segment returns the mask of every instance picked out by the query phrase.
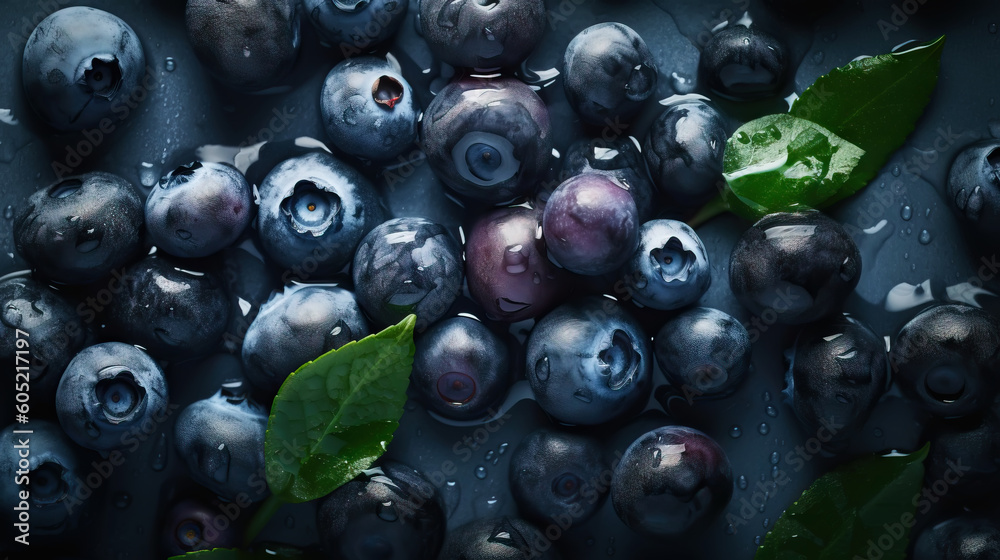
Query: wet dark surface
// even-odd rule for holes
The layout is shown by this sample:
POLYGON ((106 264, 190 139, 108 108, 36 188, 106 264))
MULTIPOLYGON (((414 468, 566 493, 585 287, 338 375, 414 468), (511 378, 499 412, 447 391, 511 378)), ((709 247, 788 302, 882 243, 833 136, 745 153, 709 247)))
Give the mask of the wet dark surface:
MULTIPOLYGON (((630 126, 586 127, 571 112, 556 74, 566 45, 579 30, 599 21, 619 21, 633 27, 650 47, 660 69, 656 99, 695 91, 699 49, 719 22, 738 20, 747 9, 755 23, 787 43, 792 77, 777 97, 749 104, 718 102, 733 124, 788 108, 782 96, 801 92, 818 76, 861 55, 879 55, 908 40, 929 40, 947 32, 940 79, 928 109, 906 144, 865 191, 829 211, 858 242, 863 262, 862 278, 846 309, 871 325, 878 336, 889 336, 931 301, 974 301, 996 313, 1000 308, 996 247, 964 226, 944 196, 948 165, 962 146, 985 137, 1000 114, 994 98, 1000 95, 1000 7, 992 0, 897 2, 886 0, 846 1, 816 23, 800 24, 783 20, 755 0, 660 0, 656 1, 548 0, 549 22, 543 43, 520 73, 537 86, 551 113, 555 149, 564 154, 571 143, 583 137, 633 135, 641 141, 661 107, 652 101, 630 126), (925 286, 923 296, 904 298, 905 284, 925 286), (991 293, 977 293, 967 287, 981 284, 991 293), (910 16, 896 9, 917 6, 910 16)), ((118 114, 111 133, 53 135, 30 111, 21 88, 21 51, 34 22, 63 5, 63 0, 3 1, 0 30, 5 45, 0 54, 0 108, 9 109, 0 125, 0 207, 6 232, 0 234, 0 274, 27 268, 12 246, 12 219, 33 191, 55 181, 58 172, 100 170, 119 174, 146 189, 176 165, 188 162, 203 145, 246 146, 273 139, 324 138, 318 98, 325 74, 342 55, 338 47, 322 47, 308 22, 303 22, 301 55, 283 91, 266 95, 239 94, 217 84, 197 61, 184 33, 182 0, 93 0, 87 4, 113 12, 132 26, 143 43, 149 70, 145 85, 118 114)), ((592 519, 550 533, 564 558, 752 558, 759 540, 806 486, 837 461, 863 453, 917 448, 924 418, 891 389, 848 450, 834 460, 804 450, 806 461, 795 454, 817 434, 804 432, 781 393, 784 383, 783 349, 790 346, 797 331, 748 315, 728 288, 728 259, 735 240, 749 224, 729 215, 711 221, 697 231, 708 250, 715 281, 699 303, 726 311, 747 324, 753 343, 753 369, 740 390, 725 399, 689 403, 655 389, 646 413, 626 424, 586 430, 602 438, 611 457, 647 430, 674 422, 694 427, 715 438, 729 456, 737 482, 732 502, 711 526, 665 543, 640 538, 617 519, 609 499, 592 519), (726 513, 746 521, 727 531, 726 513)), ((528 431, 550 422, 532 400, 515 398, 530 394, 523 380, 513 387, 507 414, 489 425, 445 425, 412 401, 387 455, 421 469, 443 494, 451 529, 481 517, 517 513, 506 479, 512 449, 528 431)), ((89 515, 65 547, 87 558, 141 559, 162 557, 159 542, 163 515, 174 502, 199 492, 174 449, 173 426, 179 407, 166 420, 140 436, 140 445, 94 490, 89 515)), ((424 216, 455 230, 470 214, 446 197, 422 157, 416 152, 404 155, 388 174, 360 165, 377 183, 393 216, 424 216)), ((171 403, 182 406, 215 393, 221 381, 240 373, 237 359, 222 354, 194 363, 166 364, 171 403)), ((392 49, 424 108, 446 81, 414 25, 415 1, 392 49)), ((259 538, 310 547, 318 544, 314 503, 283 506, 259 538)), ((259 184, 271 156, 263 149, 260 162, 247 172, 249 181, 259 184)), ((665 316, 643 312, 640 319, 654 334, 665 316)), ((252 517, 253 507, 229 509, 238 525, 252 517)), ((521 339, 531 324, 519 323, 510 330, 521 339)), ((942 513, 939 508, 920 520, 920 527, 942 513)), ((664 383, 661 371, 653 371, 656 386, 664 383)), ((201 158, 226 151, 202 149, 201 158)), ((523 378, 522 365, 515 360, 515 376, 523 378)), ((12 400, 4 388, 3 407, 12 400)))

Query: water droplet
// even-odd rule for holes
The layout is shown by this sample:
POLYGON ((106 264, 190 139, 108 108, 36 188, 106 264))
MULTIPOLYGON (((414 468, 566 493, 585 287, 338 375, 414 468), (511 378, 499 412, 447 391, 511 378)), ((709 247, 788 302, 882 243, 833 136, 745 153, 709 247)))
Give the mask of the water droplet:
POLYGON ((762 523, 763 528, 766 529, 769 527, 770 523, 770 522, 769 518, 764 518, 763 522, 762 523))
POLYGON ((9 220, 13 218, 14 212, 14 210, 12 205, 7 205, 4 211, 4 218, 9 220))
POLYGON ((147 188, 150 188, 154 186, 159 182, 161 170, 159 166, 146 162, 142 162, 138 169, 139 180, 141 185, 147 188))
POLYGON ((912 207, 908 205, 905 205, 901 208, 900 215, 902 219, 907 221, 911 219, 913 214, 912 207))
POLYGON ((749 136, 745 132, 741 131, 736 135, 737 142, 738 141, 741 143, 746 144, 750 143, 751 140, 749 136))
POLYGON ((919 235, 918 240, 921 244, 926 245, 930 243, 932 239, 931 235, 929 231, 925 229, 921 231, 919 235))
POLYGON ((764 513, 766 509, 766 503, 767 502, 763 503, 759 506, 758 510, 760 513, 764 513))
POLYGON ((130 494, 124 491, 119 491, 114 493, 113 500, 114 506, 120 509, 126 509, 131 503, 131 498, 130 494))
POLYGON ((770 428, 766 422, 762 422, 758 427, 758 432, 762 435, 766 435, 770 432, 770 428))
POLYGON ((771 475, 772 479, 776 479, 778 476, 780 471, 779 470, 777 466, 773 466, 771 470, 771 475))
POLYGON ((772 398, 772 396, 770 392, 769 391, 765 391, 762 395, 762 400, 765 402, 770 402, 772 398))
POLYGON ((998 29, 998 27, 997 23, 990 23, 988 26, 988 32, 991 34, 996 34, 998 29))
POLYGON ((504 442, 503 444, 502 442, 498 448, 498 454, 501 455, 505 453, 509 445, 508 443, 504 442))
POLYGON ((690 94, 695 90, 696 84, 695 80, 693 78, 680 74, 676 72, 672 72, 670 76, 670 82, 674 91, 679 94, 690 94))
POLYGON ((746 490, 748 486, 748 482, 745 476, 744 475, 740 475, 738 479, 738 485, 739 489, 744 490, 746 490))
POLYGON ((883 436, 883 432, 880 428, 876 428, 873 430, 873 434, 874 436, 879 438, 883 436))
POLYGON ((474 472, 475 478, 482 480, 487 477, 487 469, 483 466, 477 466, 474 472))
POLYGON ((754 544, 758 546, 760 546, 762 542, 762 537, 759 535, 758 535, 754 537, 754 544))
POLYGON ((485 454, 484 458, 487 462, 488 461, 492 460, 495 455, 495 451, 491 450, 485 454))
POLYGON ((770 456, 770 463, 773 465, 777 465, 780 460, 780 456, 778 452, 774 451, 770 456))
POLYGON ((165 62, 165 69, 169 72, 173 72, 176 68, 176 60, 172 57, 166 57, 165 62))
POLYGON ((162 471, 166 465, 169 451, 167 439, 167 435, 165 432, 161 432, 158 437, 158 439, 154 445, 150 455, 150 466, 155 471, 162 471))
POLYGON ((243 49, 243 53, 244 57, 249 58, 251 54, 250 48, 245 46, 243 49))
POLYGON ((447 480, 445 486, 440 488, 441 494, 445 505, 446 515, 450 518, 457 509, 461 498, 461 489, 457 482, 453 480, 447 480))
POLYGON ((778 412, 776 408, 772 405, 769 405, 765 408, 765 412, 767 416, 774 418, 778 416, 778 412))
POLYGON ((730 523, 727 527, 726 530, 726 534, 731 535, 735 534, 735 529, 734 525, 730 523))
POLYGON ((901 175, 901 171, 900 167, 897 165, 892 168, 891 173, 894 177, 898 177, 901 175))
POLYGON ((398 514, 392 502, 390 501, 376 504, 376 515, 381 519, 388 522, 393 522, 398 520, 398 514))
POLYGON ((738 425, 734 425, 730 428, 729 433, 729 435, 733 438, 738 438, 742 435, 742 431, 740 427, 738 425))
POLYGON ((293 516, 290 515, 286 517, 285 522, 285 526, 289 529, 293 529, 295 526, 295 520, 293 516))

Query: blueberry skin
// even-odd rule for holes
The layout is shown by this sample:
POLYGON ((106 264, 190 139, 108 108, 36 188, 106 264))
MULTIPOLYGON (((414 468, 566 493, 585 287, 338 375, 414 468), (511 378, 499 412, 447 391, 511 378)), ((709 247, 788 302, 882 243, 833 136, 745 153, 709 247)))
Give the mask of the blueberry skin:
POLYGON ((55 393, 60 377, 73 356, 87 344, 91 337, 88 327, 71 302, 42 283, 27 277, 18 277, 0 282, 0 359, 15 365, 19 350, 29 349, 30 363, 16 363, 20 366, 27 365, 33 407, 42 408, 54 402, 55 393), (18 339, 27 339, 29 346, 22 346, 18 346, 18 339), (17 330, 25 331, 27 335, 18 335, 17 330))
POLYGON ((888 388, 890 378, 884 340, 866 325, 848 316, 839 315, 808 325, 799 334, 795 344, 786 388, 797 416, 808 432, 814 434, 823 428, 829 433, 831 425, 843 427, 828 436, 831 442, 846 442, 859 433, 879 400, 888 388))
POLYGON ((140 427, 162 417, 169 402, 167 384, 162 369, 149 355, 132 345, 119 342, 106 342, 90 346, 79 352, 68 365, 58 385, 56 396, 56 409, 60 424, 67 435, 80 446, 99 451, 107 451, 122 448, 140 427))
POLYGON ((326 132, 336 147, 356 157, 379 161, 394 159, 413 146, 418 134, 418 118, 420 111, 410 86, 403 76, 398 66, 381 57, 365 56, 342 61, 329 72, 324 82, 320 100, 320 108, 326 132))
POLYGON ((586 123, 597 125, 614 123, 621 119, 628 121, 637 114, 646 100, 655 92, 658 77, 655 59, 643 40, 633 29, 621 23, 608 22, 594 25, 583 30, 570 41, 564 55, 564 88, 570 104, 586 123))
POLYGON ((223 2, 212 0, 187 0, 185 12, 185 22, 188 39, 198 59, 217 80, 234 89, 249 92, 263 90, 276 85, 291 71, 298 55, 300 40, 299 2, 295 0, 234 0, 223 2))
POLYGON ((925 486, 929 487, 942 480, 948 484, 947 500, 956 502, 965 507, 993 507, 1000 492, 1000 419, 995 411, 988 411, 984 414, 955 418, 934 418, 926 425, 922 439, 930 443, 930 450, 925 463, 925 486))
MULTIPOLYGON (((516 79, 499 77, 491 79, 463 78, 444 87, 427 107, 421 125, 421 139, 426 156, 436 175, 444 184, 460 195, 488 204, 499 204, 511 201, 530 192, 547 171, 552 151, 552 133, 548 110, 543 102, 531 88, 516 79)), ((508 1, 507 6, 518 3, 508 1)))
POLYGON ((563 298, 567 273, 548 260, 546 244, 536 233, 541 228, 540 214, 537 210, 520 207, 510 207, 493 211, 483 216, 469 231, 465 247, 467 283, 471 296, 485 310, 488 318, 506 322, 514 322, 537 317, 547 312, 563 298))
POLYGON ((420 332, 445 315, 462 288, 463 268, 460 247, 442 226, 422 218, 406 217, 389 220, 373 229, 360 244, 354 258, 352 272, 358 302, 375 323, 383 327, 397 323, 411 313, 416 314, 416 329, 420 332))
POLYGON ((997 357, 1000 350, 1000 322, 990 314, 978 308, 961 304, 945 304, 926 309, 912 319, 899 331, 891 347, 890 358, 894 379, 905 395, 936 416, 950 417, 963 416, 982 410, 990 405, 998 390, 995 372, 1000 364, 997 357))
POLYGON ((64 131, 94 128, 104 119, 110 119, 116 107, 135 90, 146 71, 145 57, 141 43, 135 32, 122 20, 110 13, 89 7, 75 6, 56 11, 40 22, 26 42, 22 60, 23 85, 28 103, 49 126, 64 131))
POLYGON ((671 385, 686 397, 723 397, 732 394, 748 375, 751 365, 751 344, 747 330, 739 321, 723 311, 704 307, 698 307, 686 311, 670 319, 663 325, 654 338, 654 352, 657 363, 671 385))
POLYGON ((635 302, 641 305, 661 310, 677 309, 697 302, 708 289, 711 283, 711 270, 706 249, 695 231, 686 224, 677 220, 661 219, 647 222, 640 227, 639 244, 631 258, 624 266, 624 284, 635 302))
POLYGON ((213 396, 194 402, 181 411, 174 428, 176 450, 185 461, 192 479, 225 499, 257 502, 269 496, 263 474, 265 466, 264 444, 268 418, 268 411, 248 398, 245 391, 236 384, 232 386, 225 385, 213 396))
POLYGON ((342 288, 327 286, 296 285, 287 287, 264 304, 246 332, 241 351, 246 375, 253 385, 269 396, 274 396, 287 377, 305 363, 347 343, 368 336, 370 330, 353 293, 342 288))
POLYGON ((213 272, 193 270, 166 258, 150 255, 122 269, 119 291, 105 309, 105 316, 109 329, 121 340, 144 347, 156 358, 167 360, 189 357, 210 351, 219 341, 226 327, 231 312, 228 298, 221 279, 213 272))
POLYGON ((619 139, 608 142, 597 138, 588 141, 582 140, 572 144, 563 157, 563 173, 568 176, 573 176, 588 173, 602 174, 615 181, 632 195, 637 208, 640 222, 648 221, 658 209, 655 203, 655 189, 645 168, 643 157, 638 147, 628 138, 619 139))
POLYGON ((393 37, 406 16, 409 2, 402 0, 302 0, 302 5, 312 24, 324 40, 340 48, 345 58, 379 45, 393 37))
POLYGON ((366 178, 353 168, 328 154, 320 152, 307 154, 284 161, 269 172, 259 188, 260 197, 257 230, 261 244, 268 256, 281 266, 303 271, 306 278, 331 276, 349 263, 359 243, 366 234, 383 220, 383 209, 374 188, 366 178))
POLYGON ((569 271, 583 275, 600 275, 615 271, 630 258, 638 245, 639 237, 638 210, 629 192, 607 177, 599 174, 582 174, 564 181, 550 196, 544 209, 542 221, 543 236, 549 249, 550 260, 569 271))
POLYGON ((31 541, 37 536, 43 536, 48 543, 57 535, 70 534, 90 508, 88 500, 79 501, 76 496, 90 491, 83 480, 87 473, 80 449, 72 443, 56 423, 33 418, 29 424, 13 424, 6 427, 0 433, 0 450, 0 474, 5 482, 0 488, 0 504, 3 512, 1 517, 5 523, 16 523, 18 512, 13 509, 22 501, 19 495, 21 491, 29 491, 28 504, 29 508, 31 541), (19 445, 27 440, 30 448, 29 471, 25 479, 23 472, 19 474, 19 445), (13 434, 14 430, 32 430, 30 435, 13 434))
POLYGON ((221 250, 235 242, 250 223, 254 206, 251 187, 241 173, 234 167, 220 163, 196 161, 176 168, 160 179, 158 186, 150 191, 145 204, 145 221, 150 240, 159 248, 172 255, 191 258, 207 256, 221 250))
POLYGON ((541 40, 548 19, 543 0, 509 0, 504 2, 477 0, 421 0, 419 4, 419 21, 422 34, 435 57, 453 66, 486 69, 516 65, 524 60, 541 40))
POLYGON ((620 519, 634 531, 652 538, 672 538, 709 524, 728 504, 733 494, 733 482, 731 465, 724 451, 712 438, 695 429, 679 426, 667 426, 655 429, 639 437, 626 449, 612 476, 611 497, 614 508, 620 519))
POLYGON ((950 167, 947 183, 947 194, 953 205, 974 230, 988 239, 993 239, 1000 234, 1000 140, 991 138, 973 143, 965 147, 958 153, 950 167))
POLYGON ((597 425, 621 418, 647 401, 651 388, 652 355, 649 340, 636 320, 612 300, 597 296, 588 296, 558 307, 541 319, 532 330, 527 343, 527 378, 539 406, 557 421, 568 424, 597 425))
POLYGON ((703 83, 714 93, 725 98, 739 101, 763 98, 777 94, 785 84, 789 63, 788 48, 779 39, 754 25, 748 26, 736 24, 725 28, 715 34, 702 51, 699 61, 699 74, 703 83))
POLYGON ((223 511, 218 508, 199 500, 185 499, 172 506, 165 516, 161 536, 162 549, 166 556, 182 555, 188 552, 218 548, 237 548, 240 544, 241 528, 239 523, 215 524, 215 518, 223 511))
POLYGON ((530 523, 520 518, 503 516, 496 518, 475 520, 449 531, 439 559, 460 560, 556 560, 560 558, 551 542, 540 530, 530 523))
POLYGON ((775 316, 778 323, 790 325, 812 322, 835 312, 859 281, 862 269, 860 253, 854 241, 839 223, 816 211, 791 213, 776 213, 765 216, 743 234, 732 250, 729 268, 730 288, 742 304, 758 317, 767 312, 775 316))
POLYGON ((17 216, 14 223, 14 240, 17 251, 42 275, 56 282, 68 284, 85 284, 99 279, 115 269, 133 260, 143 247, 143 212, 142 201, 132 184, 119 176, 102 172, 92 172, 67 178, 37 191, 29 197, 27 206, 17 216))
POLYGON ((686 100, 666 108, 654 121, 644 141, 643 151, 650 175, 661 193, 672 203, 685 208, 698 207, 717 195, 722 184, 723 155, 728 135, 726 120, 714 107, 700 100, 686 100))
POLYGON ((602 505, 607 496, 606 489, 599 481, 604 473, 610 468, 604 458, 599 442, 589 437, 556 431, 546 428, 539 428, 524 437, 512 455, 509 474, 511 492, 523 517, 544 527, 555 519, 569 516, 576 523, 582 523, 591 517, 602 505))
POLYGON ((924 529, 916 540, 914 547, 913 560, 1000 560, 1000 520, 993 516, 981 515, 965 513, 924 529))
POLYGON ((345 560, 366 560, 376 558, 390 560, 434 560, 444 540, 446 522, 441 500, 436 488, 412 467, 393 461, 384 461, 377 467, 367 471, 340 487, 322 500, 317 513, 317 524, 322 545, 329 557, 345 560))

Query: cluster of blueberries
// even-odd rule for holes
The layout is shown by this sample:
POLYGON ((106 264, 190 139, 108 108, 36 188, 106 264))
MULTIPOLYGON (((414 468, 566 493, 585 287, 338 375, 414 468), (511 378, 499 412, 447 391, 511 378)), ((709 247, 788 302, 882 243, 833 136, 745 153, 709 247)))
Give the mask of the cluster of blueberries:
MULTIPOLYGON (((35 443, 30 483, 34 532, 56 539, 74 527, 85 509, 63 507, 75 493, 83 449, 107 454, 123 448, 136 428, 163 414, 171 401, 162 364, 203 357, 221 347, 240 356, 246 382, 226 383, 216 394, 183 408, 176 421, 173 441, 193 480, 223 499, 261 501, 267 406, 290 371, 324 353, 416 314, 418 337, 411 381, 412 395, 437 415, 456 421, 487 420, 523 371, 537 403, 553 421, 518 443, 511 459, 510 486, 522 518, 484 519, 447 533, 441 498, 418 470, 388 460, 324 498, 318 516, 323 548, 334 558, 556 558, 557 550, 531 551, 536 527, 572 510, 577 521, 593 515, 605 498, 585 484, 612 467, 600 441, 562 428, 622 423, 648 405, 657 368, 677 393, 711 400, 730 396, 751 372, 751 339, 744 325, 723 311, 696 306, 713 281, 705 245, 686 222, 662 217, 661 204, 687 215, 718 194, 724 146, 732 124, 707 98, 686 96, 665 106, 644 140, 578 141, 562 159, 566 180, 544 197, 534 191, 552 167, 553 131, 546 105, 530 86, 496 71, 522 63, 543 35, 546 15, 542 0, 421 0, 417 19, 423 38, 437 58, 463 71, 423 109, 393 58, 368 54, 337 63, 324 82, 319 108, 329 140, 345 158, 318 147, 283 160, 254 185, 233 165, 202 160, 179 166, 163 176, 144 201, 128 179, 96 171, 60 180, 33 193, 14 220, 13 238, 32 273, 0 281, 0 354, 14 364, 18 329, 31 334, 31 403, 58 421, 32 420, 35 443), (349 158, 388 163, 418 142, 437 179, 476 214, 463 240, 425 217, 391 217, 378 190, 349 158), (509 325, 535 322, 523 346, 510 335, 509 325), (617 281, 630 302, 596 295, 617 281), (280 286, 274 270, 303 270, 309 271, 280 286), (661 326, 653 337, 636 315, 655 316, 661 326), (455 313, 464 297, 483 319, 455 313)), ((834 454, 856 435, 892 382, 931 416, 928 480, 940 477, 950 457, 967 457, 977 467, 952 490, 971 505, 999 492, 1000 419, 989 409, 999 389, 993 373, 1000 365, 1000 321, 978 307, 939 304, 916 315, 897 335, 890 352, 870 327, 839 312, 863 273, 859 248, 841 225, 817 211, 771 213, 745 231, 730 256, 728 286, 750 313, 760 315, 782 303, 777 322, 802 326, 790 359, 786 386, 797 417, 810 430, 829 422, 842 426, 828 446, 834 454)), ((260 93, 280 84, 298 56, 301 10, 329 43, 363 43, 367 53, 392 38, 409 10, 407 1, 274 0, 270 2, 187 0, 186 23, 191 46, 205 67, 226 87, 260 93)), ((98 9, 70 6, 40 22, 23 49, 24 90, 39 118, 58 131, 91 128, 109 115, 117 95, 135 88, 146 65, 141 43, 125 21, 98 9)), ((697 429, 669 425, 638 436, 615 465, 609 496, 624 524, 647 537, 669 539, 714 522, 733 495, 732 466, 719 444, 697 429)), ((651 51, 635 31, 621 23, 599 23, 580 32, 566 47, 563 74, 566 97, 582 121, 596 126, 635 117, 656 90, 658 71, 651 51)), ((754 100, 779 92, 788 75, 789 51, 780 39, 754 26, 735 24, 719 30, 702 52, 698 73, 708 93, 731 100, 754 100)), ((997 227, 1000 143, 985 140, 961 152, 947 184, 957 207, 984 231, 997 227)), ((972 558, 968 542, 1000 543, 998 525, 971 513, 927 529, 916 543, 916 558, 972 558)), ((163 551, 170 554, 240 543, 234 531, 210 531, 211 507, 188 499, 167 512, 163 551)), ((0 435, 2 480, 15 477, 14 425, 0 435)), ((836 2, 799 3, 773 0, 773 8, 812 18, 836 2)), ((16 488, 5 482, 0 493, 4 516, 18 500, 16 488)))

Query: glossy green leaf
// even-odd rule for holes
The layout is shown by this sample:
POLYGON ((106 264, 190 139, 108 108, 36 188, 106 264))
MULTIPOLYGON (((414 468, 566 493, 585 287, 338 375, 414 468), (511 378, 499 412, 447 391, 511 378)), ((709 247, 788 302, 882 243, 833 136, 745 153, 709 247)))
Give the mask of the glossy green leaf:
POLYGON ((729 201, 730 209, 749 219, 759 218, 771 212, 810 208, 820 208, 848 182, 865 151, 821 126, 788 114, 776 114, 756 119, 741 126, 727 142, 723 164, 723 174, 730 190, 746 207, 741 207, 729 201))
POLYGON ((865 186, 873 179, 895 151, 902 146, 926 108, 937 82, 945 37, 941 36, 933 42, 920 44, 906 50, 858 60, 836 69, 816 80, 791 107, 790 114, 817 123, 864 150, 865 155, 846 187, 828 200, 831 204, 853 194, 865 186))
POLYGON ((876 456, 857 460, 834 470, 816 480, 780 518, 757 551, 755 560, 846 560, 858 557, 870 559, 869 552, 876 551, 880 560, 904 560, 919 493, 922 487, 924 472, 923 462, 928 452, 928 445, 908 456, 876 456))
POLYGON ((361 340, 349 343, 302 366, 285 380, 273 402, 265 442, 266 476, 271 492, 286 502, 304 502, 325 496, 366 469, 383 454, 402 416, 414 352, 413 333, 416 317, 411 314, 398 324, 361 340))

